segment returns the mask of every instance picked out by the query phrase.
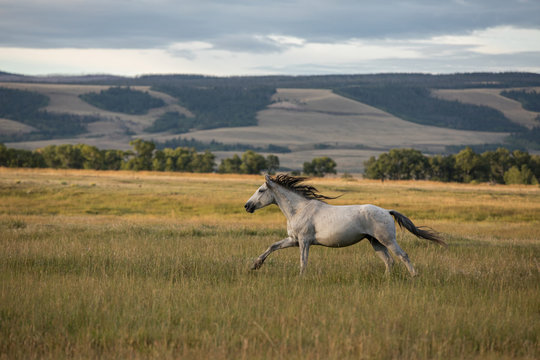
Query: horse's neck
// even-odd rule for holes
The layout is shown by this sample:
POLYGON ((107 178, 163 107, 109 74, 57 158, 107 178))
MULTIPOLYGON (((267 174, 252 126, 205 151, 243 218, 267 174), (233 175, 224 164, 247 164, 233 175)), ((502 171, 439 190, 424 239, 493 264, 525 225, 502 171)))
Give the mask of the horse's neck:
POLYGON ((281 210, 287 219, 288 221, 301 209, 306 205, 309 200, 293 191, 287 189, 280 186, 277 186, 274 190, 275 199, 278 206, 281 210))

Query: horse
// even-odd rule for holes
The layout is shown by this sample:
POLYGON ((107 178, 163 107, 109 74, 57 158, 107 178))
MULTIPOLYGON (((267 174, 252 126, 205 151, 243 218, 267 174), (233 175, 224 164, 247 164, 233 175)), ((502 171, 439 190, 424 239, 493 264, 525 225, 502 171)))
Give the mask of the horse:
POLYGON ((412 221, 404 215, 394 210, 388 210, 371 204, 359 205, 347 205, 335 206, 327 204, 324 200, 336 198, 320 194, 315 187, 304 183, 309 178, 280 174, 273 177, 266 174, 265 181, 248 200, 243 208, 249 213, 275 203, 287 219, 287 237, 273 244, 255 260, 251 268, 253 270, 259 269, 270 254, 275 251, 291 247, 300 247, 300 276, 306 271, 310 246, 317 245, 336 248, 349 246, 357 243, 367 238, 378 256, 382 259, 386 267, 385 273, 390 274, 394 261, 388 250, 404 263, 411 276, 416 276, 417 272, 413 266, 407 254, 397 243, 395 222, 419 238, 427 239, 442 246, 448 246, 439 234, 430 228, 422 227, 416 227, 412 221))

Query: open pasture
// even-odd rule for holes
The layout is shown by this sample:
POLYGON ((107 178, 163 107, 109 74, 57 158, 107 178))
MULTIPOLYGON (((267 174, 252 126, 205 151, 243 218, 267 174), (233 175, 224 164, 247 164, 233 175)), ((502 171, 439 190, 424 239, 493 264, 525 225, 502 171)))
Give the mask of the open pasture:
POLYGON ((384 266, 367 241, 344 249, 312 247, 307 273, 299 278, 299 249, 286 249, 272 254, 259 271, 248 271, 252 261, 273 242, 285 237, 285 220, 276 206, 248 215, 242 205, 262 182, 264 177, 190 174, 0 169, 0 358, 80 358, 345 359, 508 359, 512 358, 533 359, 540 357, 540 187, 495 186, 404 182, 345 181, 340 179, 317 179, 312 182, 327 196, 344 195, 331 204, 371 203, 403 212, 418 225, 428 225, 442 232, 450 246, 445 249, 399 230, 398 239, 421 275, 412 279, 400 262, 389 277, 384 275, 384 266))

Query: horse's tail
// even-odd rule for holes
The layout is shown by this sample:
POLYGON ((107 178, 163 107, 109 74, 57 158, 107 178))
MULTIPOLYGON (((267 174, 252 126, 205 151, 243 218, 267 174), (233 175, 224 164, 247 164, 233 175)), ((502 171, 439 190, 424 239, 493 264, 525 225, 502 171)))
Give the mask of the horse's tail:
POLYGON ((404 215, 394 210, 390 210, 389 212, 395 219, 400 227, 406 229, 417 237, 426 239, 437 243, 443 246, 447 246, 439 234, 430 228, 424 227, 416 227, 412 221, 404 215))

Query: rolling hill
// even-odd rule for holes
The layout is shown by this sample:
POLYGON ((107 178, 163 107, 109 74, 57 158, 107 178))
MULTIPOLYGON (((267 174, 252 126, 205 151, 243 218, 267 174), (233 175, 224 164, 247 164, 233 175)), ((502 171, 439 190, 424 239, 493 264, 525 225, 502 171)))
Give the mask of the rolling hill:
MULTIPOLYGON (((523 109, 519 102, 500 96, 501 90, 512 87, 538 89, 540 79, 537 75, 512 77, 493 74, 476 75, 468 77, 462 75, 437 77, 416 75, 381 75, 378 79, 372 76, 344 77, 255 77, 251 78, 151 77, 131 79, 114 78, 78 80, 80 84, 35 82, 0 82, 0 88, 30 91, 48 96, 48 105, 41 109, 49 113, 91 116, 99 119, 86 125, 87 131, 77 136, 30 141, 22 135, 34 132, 36 128, 10 118, 0 119, 0 136, 6 139, 19 137, 22 141, 4 141, 10 147, 33 149, 51 144, 70 143, 83 143, 109 149, 128 149, 130 140, 137 138, 163 142, 180 136, 205 142, 216 141, 228 144, 245 144, 262 147, 272 144, 289 148, 291 153, 278 154, 283 167, 298 170, 304 162, 318 156, 331 156, 338 164, 338 171, 361 172, 365 159, 396 147, 411 147, 427 152, 444 152, 447 146, 501 144, 510 133, 506 131, 490 131, 489 124, 474 130, 454 129, 409 121, 381 109, 342 95, 331 89, 358 86, 370 81, 370 86, 391 79, 407 84, 430 86, 431 97, 442 101, 476 105, 500 112, 500 116, 519 127, 530 128, 540 125, 537 113, 523 109), (100 109, 82 100, 80 95, 106 90, 118 85, 128 85, 135 91, 145 92, 162 101, 164 105, 153 108, 144 114, 129 114, 100 109), (168 113, 177 113, 197 124, 206 121, 205 126, 181 135, 173 131, 154 133, 146 131, 156 119, 168 113), (246 123, 257 124, 252 126, 218 127, 221 119, 245 118, 246 123), (190 87, 196 87, 206 98, 187 99, 179 94, 189 92, 190 87), (248 116, 242 113, 242 104, 229 94, 237 94, 250 103, 248 116), (494 82, 486 81, 493 78, 499 80, 494 82)), ((232 156, 230 152, 215 152, 219 158, 232 156)))

